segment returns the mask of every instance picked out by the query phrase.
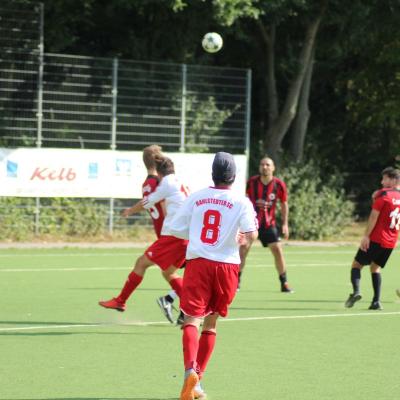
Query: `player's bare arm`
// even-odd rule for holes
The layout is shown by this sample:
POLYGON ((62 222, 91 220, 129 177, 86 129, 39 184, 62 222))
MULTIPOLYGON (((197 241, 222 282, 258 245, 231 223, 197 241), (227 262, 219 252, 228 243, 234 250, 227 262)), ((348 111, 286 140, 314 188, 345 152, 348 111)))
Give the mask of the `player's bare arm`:
POLYGON ((360 249, 364 251, 367 251, 369 247, 370 242, 370 238, 369 237, 375 226, 379 216, 380 212, 377 210, 373 209, 370 214, 369 218, 368 219, 367 225, 364 236, 361 241, 360 245, 360 249))
POLYGON ((122 215, 123 217, 127 217, 131 215, 139 212, 143 210, 144 210, 144 208, 142 204, 142 201, 140 201, 136 203, 131 207, 127 208, 122 211, 122 215))
POLYGON ((245 233, 241 232, 238 232, 236 239, 238 244, 241 246, 242 246, 247 249, 249 249, 252 243, 258 236, 258 232, 256 231, 254 232, 249 232, 245 233), (252 234, 255 234, 255 237, 253 237, 254 235, 252 234))
POLYGON ((288 217, 289 210, 288 207, 288 202, 282 202, 281 205, 282 225, 282 233, 285 239, 288 239, 289 237, 288 217))
POLYGON ((258 231, 254 231, 250 232, 242 233, 244 242, 243 244, 250 247, 253 242, 257 239, 258 235, 258 231))

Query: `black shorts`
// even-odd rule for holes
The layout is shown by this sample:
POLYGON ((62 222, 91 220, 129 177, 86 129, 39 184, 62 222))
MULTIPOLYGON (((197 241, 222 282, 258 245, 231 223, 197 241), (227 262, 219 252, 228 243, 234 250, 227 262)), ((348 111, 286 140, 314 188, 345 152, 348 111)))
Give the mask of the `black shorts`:
POLYGON ((264 247, 267 247, 269 244, 278 242, 281 240, 276 226, 271 226, 267 228, 263 227, 260 227, 258 231, 258 238, 261 242, 264 247))
POLYGON ((370 246, 366 252, 360 249, 358 251, 355 257, 355 259, 359 264, 364 265, 368 265, 373 262, 382 268, 384 268, 392 252, 393 248, 385 248, 381 247, 379 243, 374 242, 370 242, 370 246))

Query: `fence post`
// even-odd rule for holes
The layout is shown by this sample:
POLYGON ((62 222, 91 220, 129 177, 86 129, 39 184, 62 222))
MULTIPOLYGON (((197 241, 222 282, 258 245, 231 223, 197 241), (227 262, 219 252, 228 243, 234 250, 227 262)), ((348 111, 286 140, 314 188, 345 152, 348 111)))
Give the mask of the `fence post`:
POLYGON ((251 69, 247 70, 246 94, 246 109, 245 132, 245 153, 247 161, 247 163, 246 161, 247 167, 246 176, 248 176, 249 165, 250 153, 250 134, 251 112, 251 102, 252 80, 252 73, 251 69))
POLYGON ((36 203, 34 211, 35 216, 34 223, 35 236, 38 236, 40 232, 40 198, 38 197, 36 197, 36 203))
POLYGON ((39 63, 38 76, 38 81, 37 83, 38 87, 37 104, 37 139, 36 144, 39 149, 42 145, 42 132, 43 110, 43 86, 44 54, 44 38, 43 27, 44 23, 43 10, 43 3, 39 3, 40 20, 39 35, 39 43, 38 47, 39 53, 38 59, 39 63))
POLYGON ((117 106, 118 84, 118 58, 114 58, 113 60, 112 83, 112 120, 111 143, 111 149, 114 150, 116 149, 117 121, 117 106))
POLYGON ((179 147, 180 152, 185 152, 185 139, 186 117, 186 102, 187 70, 187 66, 186 64, 182 64, 182 92, 181 111, 181 115, 180 126, 181 124, 180 149, 179 147))
MULTIPOLYGON (((39 43, 38 48, 39 52, 38 59, 39 63, 38 74, 37 87, 38 91, 37 96, 37 137, 36 144, 37 148, 42 148, 42 136, 43 114, 43 85, 44 63, 44 6, 42 2, 38 4, 40 14, 39 18, 40 22, 39 29, 39 43)), ((40 198, 36 196, 35 215, 35 228, 35 236, 38 236, 40 232, 40 198)))
POLYGON ((108 232, 111 236, 113 234, 113 230, 114 222, 113 224, 114 212, 114 198, 110 198, 109 205, 109 215, 108 232))

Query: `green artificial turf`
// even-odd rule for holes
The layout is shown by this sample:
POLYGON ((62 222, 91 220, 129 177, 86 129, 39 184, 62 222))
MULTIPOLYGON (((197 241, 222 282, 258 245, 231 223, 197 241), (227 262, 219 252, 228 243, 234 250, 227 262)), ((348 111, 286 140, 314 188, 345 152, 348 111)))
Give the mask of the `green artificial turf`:
MULTIPOLYGON (((134 400, 178 399, 183 376, 181 330, 164 319, 155 300, 170 289, 156 267, 149 270, 142 284, 130 299, 126 313, 103 309, 96 304, 101 299, 108 299, 118 294, 136 258, 144 249, 75 249, 21 250, 0 250, 0 290, 2 299, 0 309, 0 399, 114 400, 127 399, 134 400)), ((232 304, 228 318, 219 322, 216 348, 203 381, 209 400, 242 399, 295 400, 354 400, 397 399, 399 394, 397 361, 400 324, 400 300, 394 292, 400 285, 400 253, 395 251, 383 273, 382 296, 383 311, 367 311, 372 296, 371 279, 367 268, 363 271, 362 282, 363 299, 351 309, 345 309, 343 304, 351 290, 349 281, 351 261, 356 251, 356 247, 307 247, 285 246, 289 281, 295 290, 294 294, 280 294, 279 283, 269 250, 254 246, 250 253, 241 288, 232 304)))

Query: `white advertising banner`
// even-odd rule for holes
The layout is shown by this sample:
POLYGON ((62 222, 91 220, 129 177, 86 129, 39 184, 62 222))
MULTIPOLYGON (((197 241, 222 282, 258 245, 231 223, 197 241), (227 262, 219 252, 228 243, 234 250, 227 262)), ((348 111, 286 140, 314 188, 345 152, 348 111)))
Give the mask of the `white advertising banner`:
MULTIPOLYGON (((141 186, 147 174, 142 161, 142 152, 74 149, 47 149, 25 148, 12 149, 0 148, 0 196, 27 197, 81 197, 104 198, 142 198, 141 186)), ((214 154, 165 153, 174 161, 176 173, 189 188, 192 192, 212 184, 211 175, 211 167, 214 154)), ((247 169, 246 157, 242 155, 235 155, 235 160, 237 167, 237 177, 232 189, 244 193, 247 169)))

